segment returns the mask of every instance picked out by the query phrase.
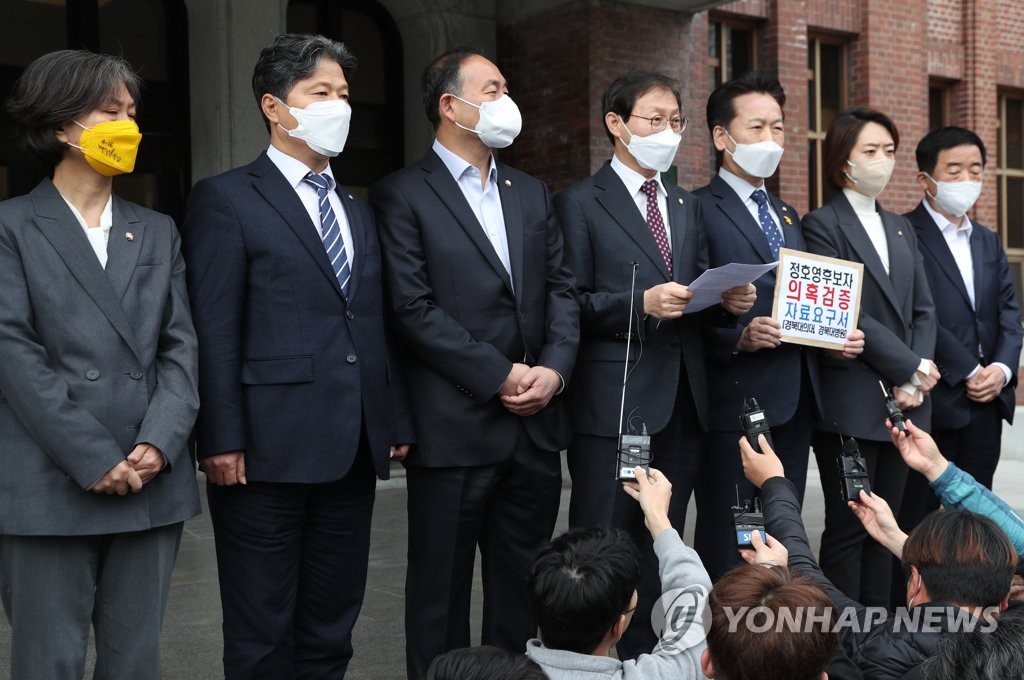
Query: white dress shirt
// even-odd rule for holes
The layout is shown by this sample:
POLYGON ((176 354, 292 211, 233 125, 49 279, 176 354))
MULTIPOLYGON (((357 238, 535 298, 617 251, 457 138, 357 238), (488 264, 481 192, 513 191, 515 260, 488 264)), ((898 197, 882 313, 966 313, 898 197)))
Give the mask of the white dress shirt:
POLYGON ((657 204, 662 217, 662 221, 666 229, 666 238, 671 250, 672 242, 672 237, 667 208, 667 192, 662 181, 661 173, 655 173, 654 177, 648 178, 625 165, 618 157, 613 155, 610 163, 611 167, 622 181, 637 207, 645 223, 647 219, 647 207, 648 199, 647 194, 643 192, 642 185, 650 179, 657 181, 657 204))
MULTIPOLYGON (((312 223, 316 227, 318 235, 322 237, 322 227, 319 208, 319 197, 315 187, 303 179, 312 170, 297 159, 288 155, 271 145, 267 150, 268 157, 280 171, 295 191, 306 210, 312 223)), ((342 206, 341 200, 336 190, 337 185, 329 163, 321 173, 328 178, 329 186, 328 199, 337 219, 350 269, 354 269, 353 265, 355 253, 351 229, 346 213, 342 206)))
POLYGON ((480 225, 503 265, 511 280, 512 276, 508 241, 497 181, 495 161, 492 156, 487 182, 482 184, 479 170, 473 165, 446 148, 435 138, 433 148, 455 180, 480 225))
MULTIPOLYGON (((730 186, 740 199, 756 224, 760 227, 759 207, 756 201, 752 198, 752 194, 758 189, 762 189, 768 192, 763 181, 757 187, 727 170, 724 166, 719 169, 719 176, 730 186)), ((785 245, 784 232, 778 216, 769 200, 769 212, 783 240, 783 246, 785 245)))
POLYGON ((112 197, 109 197, 101 214, 99 226, 89 226, 81 214, 67 198, 61 195, 64 200, 82 227, 101 265, 105 269, 108 257, 107 246, 112 225, 112 197))

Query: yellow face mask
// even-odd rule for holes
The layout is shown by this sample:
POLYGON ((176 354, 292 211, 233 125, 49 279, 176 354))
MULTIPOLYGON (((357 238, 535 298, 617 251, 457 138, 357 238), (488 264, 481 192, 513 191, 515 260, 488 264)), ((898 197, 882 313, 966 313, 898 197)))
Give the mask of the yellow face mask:
POLYGON ((138 149, 142 136, 134 119, 101 122, 89 128, 73 121, 83 129, 78 145, 69 144, 81 150, 90 166, 101 175, 110 176, 133 172, 138 149))

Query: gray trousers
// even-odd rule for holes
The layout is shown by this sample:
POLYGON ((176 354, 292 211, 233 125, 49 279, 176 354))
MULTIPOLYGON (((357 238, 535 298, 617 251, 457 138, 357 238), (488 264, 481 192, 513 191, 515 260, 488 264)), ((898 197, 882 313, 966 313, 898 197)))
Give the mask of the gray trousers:
POLYGON ((80 680, 84 676, 90 627, 94 628, 96 645, 95 680, 154 680, 161 677, 160 634, 170 586, 171 574, 179 547, 183 522, 145 531, 91 536, 0 536, 0 599, 12 629, 11 668, 13 680, 80 680))

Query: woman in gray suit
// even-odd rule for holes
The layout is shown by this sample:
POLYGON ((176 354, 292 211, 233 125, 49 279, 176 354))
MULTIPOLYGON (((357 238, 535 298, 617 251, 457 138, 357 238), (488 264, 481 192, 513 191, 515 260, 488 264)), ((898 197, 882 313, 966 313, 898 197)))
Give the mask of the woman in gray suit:
POLYGON ((141 136, 134 121, 140 81, 123 59, 67 49, 45 55, 31 63, 15 85, 7 104, 26 154, 53 172, 29 194, 0 203, 0 593, 12 630, 11 674, 16 678, 77 679, 83 677, 90 625, 95 629, 97 678, 160 678, 159 636, 183 521, 199 512, 195 471, 185 444, 197 413, 196 339, 187 303, 184 268, 177 232, 171 218, 112 196, 112 176, 131 171, 141 136))
POLYGON ((871 606, 889 605, 892 559, 885 549, 869 537, 841 497, 837 459, 840 449, 839 434, 855 438, 866 461, 873 490, 898 505, 908 470, 892 445, 884 423, 886 412, 879 382, 893 390, 898 403, 918 425, 927 428, 931 405, 925 396, 940 377, 933 361, 936 335, 936 315, 915 233, 906 218, 884 210, 876 200, 892 174, 900 134, 889 116, 871 109, 855 108, 842 112, 828 128, 823 155, 825 176, 838 191, 828 204, 808 214, 802 221, 808 251, 864 264, 858 325, 865 335, 864 353, 852 360, 828 354, 821 357, 822 416, 815 424, 812 442, 827 503, 819 564, 831 581, 851 598, 871 606))

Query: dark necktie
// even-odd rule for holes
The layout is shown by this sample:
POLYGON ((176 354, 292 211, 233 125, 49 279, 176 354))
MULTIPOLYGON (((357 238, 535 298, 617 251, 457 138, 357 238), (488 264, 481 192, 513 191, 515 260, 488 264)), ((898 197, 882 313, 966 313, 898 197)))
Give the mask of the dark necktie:
POLYGON ((321 226, 321 235, 324 247, 340 285, 343 295, 348 296, 351 271, 345 245, 337 219, 329 200, 329 181, 326 175, 310 172, 303 179, 315 187, 318 195, 321 226))
POLYGON ((772 217, 768 198, 764 189, 757 189, 752 193, 751 197, 758 205, 758 212, 759 224, 767 239, 772 255, 773 259, 778 259, 779 250, 783 245, 783 241, 781 233, 778 227, 772 217))
POLYGON ((668 241, 666 227, 658 205, 657 196, 658 184, 656 180, 647 180, 640 189, 647 195, 647 205, 646 218, 647 224, 664 260, 671 280, 673 271, 671 249, 668 241))

